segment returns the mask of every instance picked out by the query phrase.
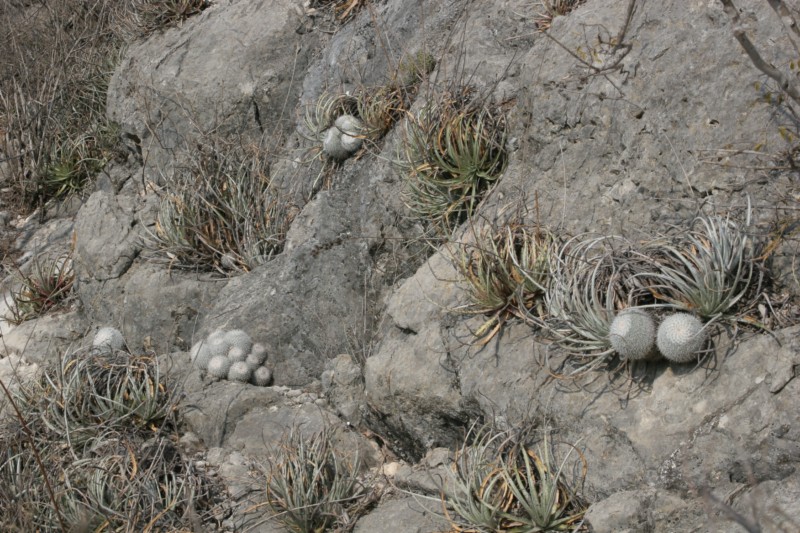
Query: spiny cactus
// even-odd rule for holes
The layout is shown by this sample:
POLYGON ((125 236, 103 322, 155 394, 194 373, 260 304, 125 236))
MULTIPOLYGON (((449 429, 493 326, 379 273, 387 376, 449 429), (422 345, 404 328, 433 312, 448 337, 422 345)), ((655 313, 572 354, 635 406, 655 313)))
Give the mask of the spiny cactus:
POLYGON ((217 336, 215 337, 210 336, 207 340, 207 344, 208 348, 211 353, 211 357, 218 355, 226 356, 230 348, 229 342, 226 342, 225 338, 217 336))
POLYGON ((125 344, 124 338, 121 332, 115 328, 111 327, 102 327, 97 332, 93 340, 92 346, 94 351, 100 354, 109 354, 117 350, 121 350, 125 344))
POLYGON ((657 338, 657 346, 662 355, 670 361, 678 363, 685 363, 696 359, 698 352, 703 348, 707 338, 707 332, 702 322, 695 316, 685 313, 676 313, 664 319, 658 329, 657 338))
POLYGON ((250 337, 244 330, 231 330, 224 334, 224 340, 228 345, 229 349, 233 347, 240 348, 245 354, 249 353, 253 345, 252 339, 250 337))
POLYGON ((227 379, 231 381, 235 381, 245 383, 249 381, 253 372, 245 361, 236 361, 238 362, 233 362, 228 371, 227 379))
POLYGON ((218 329, 208 335, 207 340, 210 343, 214 343, 220 341, 224 338, 226 333, 224 330, 218 329))
POLYGON ((359 149, 363 141, 360 136, 363 129, 363 124, 359 119, 351 115, 341 115, 336 120, 333 126, 326 131, 323 141, 323 152, 332 159, 339 161, 344 160, 359 149))
POLYGON ((233 362, 239 362, 244 361, 248 358, 248 353, 237 346, 234 346, 229 349, 227 356, 233 362))
POLYGON ((216 378, 221 379, 227 378, 230 369, 232 365, 232 363, 228 357, 223 355, 216 355, 208 362, 208 374, 216 378))
POLYGON ((254 368, 261 366, 266 361, 267 357, 267 353, 266 349, 261 343, 257 343, 253 345, 250 353, 247 357, 246 361, 254 368))
POLYGON ((191 350, 190 355, 192 362, 199 368, 207 371, 208 375, 218 379, 224 379, 244 383, 250 383, 260 386, 266 386, 271 382, 272 374, 268 368, 262 366, 267 357, 267 352, 265 346, 259 343, 253 343, 249 335, 242 330, 232 330, 228 331, 216 330, 205 339, 195 343, 191 350))
POLYGON ((652 354, 655 343, 656 329, 654 322, 646 311, 639 309, 627 309, 616 315, 609 328, 609 337, 611 345, 620 356, 629 360, 641 360, 647 358, 652 354))
MULTIPOLYGON (((211 349, 207 340, 200 340, 192 348, 190 353, 191 361, 199 368, 203 370, 207 370, 210 361, 214 354, 213 354, 211 349)), ((223 354, 215 354, 219 356, 223 354)))
POLYGON ((255 369, 252 374, 251 379, 251 383, 257 386, 261 386, 262 387, 267 386, 270 384, 272 377, 272 373, 270 369, 266 367, 262 366, 255 369))

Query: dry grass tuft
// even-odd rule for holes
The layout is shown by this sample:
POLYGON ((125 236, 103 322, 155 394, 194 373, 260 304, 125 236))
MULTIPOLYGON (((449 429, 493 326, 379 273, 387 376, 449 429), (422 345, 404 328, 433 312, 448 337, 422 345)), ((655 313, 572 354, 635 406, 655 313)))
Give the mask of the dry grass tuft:
POLYGON ((554 235, 542 227, 527 225, 517 220, 500 225, 488 224, 477 226, 473 225, 467 241, 450 246, 456 267, 465 283, 470 302, 465 312, 485 315, 490 317, 474 334, 485 343, 489 341, 510 317, 524 318, 531 313, 541 314, 542 300, 549 284, 550 266, 556 244, 554 235))
POLYGON ((245 272, 267 261, 282 250, 286 233, 296 211, 270 182, 268 155, 261 148, 217 140, 207 145, 199 145, 187 168, 179 169, 167 185, 167 192, 163 197, 151 243, 163 254, 172 266, 205 270, 214 270, 224 274, 232 272, 245 272))
POLYGON ((38 380, 13 393, 3 387, 8 404, 0 425, 0 530, 13 532, 34 531, 45 532, 111 530, 128 532, 189 530, 187 515, 199 516, 201 521, 211 522, 214 508, 221 504, 219 489, 176 448, 177 438, 175 412, 177 389, 160 367, 158 360, 151 354, 136 355, 120 351, 105 355, 81 351, 65 355, 57 369, 45 371, 38 380))
POLYGON ((370 493, 358 478, 360 462, 357 452, 351 463, 335 451, 333 442, 334 432, 329 428, 306 438, 295 427, 280 442, 267 469, 266 503, 276 520, 293 533, 313 533, 333 528, 338 531, 351 529, 360 513, 364 511, 363 503, 370 493))

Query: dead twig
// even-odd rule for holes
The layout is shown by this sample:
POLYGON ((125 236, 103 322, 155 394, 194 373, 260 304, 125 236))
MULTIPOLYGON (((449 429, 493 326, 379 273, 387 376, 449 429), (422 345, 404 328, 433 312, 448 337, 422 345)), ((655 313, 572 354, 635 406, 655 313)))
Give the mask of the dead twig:
MULTIPOLYGON (((737 8, 733 5, 732 0, 720 0, 723 5, 724 12, 731 18, 733 26, 733 35, 740 44, 748 56, 755 67, 763 73, 778 83, 781 90, 791 97, 796 103, 800 103, 800 91, 794 82, 783 72, 767 61, 763 59, 753 43, 746 33, 739 15, 737 8)), ((782 5, 780 0, 768 0, 772 6, 773 3, 782 5)), ((777 13, 781 15, 780 6, 773 6, 777 13)))

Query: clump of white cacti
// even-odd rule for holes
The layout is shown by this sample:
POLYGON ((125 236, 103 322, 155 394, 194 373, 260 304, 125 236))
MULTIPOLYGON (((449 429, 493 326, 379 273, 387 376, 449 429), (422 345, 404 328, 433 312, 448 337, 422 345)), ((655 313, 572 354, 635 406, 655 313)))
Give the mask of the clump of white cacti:
POLYGON ((345 159, 354 153, 361 147, 363 140, 361 136, 363 129, 363 124, 361 120, 351 115, 341 115, 335 121, 334 125, 325 132, 323 143, 323 152, 332 159, 340 161, 345 159))
POLYGON ((609 330, 609 338, 612 348, 623 358, 634 361, 648 358, 653 354, 656 337, 656 329, 655 324, 650 316, 646 311, 639 309, 627 309, 617 314, 611 324, 609 330))
POLYGON ((270 370, 264 366, 267 356, 266 348, 260 343, 253 343, 249 335, 242 330, 233 330, 227 331, 217 330, 210 334, 206 339, 198 341, 191 349, 190 356, 193 363, 199 368, 207 371, 209 375, 215 378, 264 386, 270 383, 272 374, 270 370))
POLYGON ((100 354, 109 354, 117 350, 121 350, 125 345, 124 337, 120 331, 113 327, 102 327, 97 332, 92 343, 93 352, 100 354))
POLYGON ((658 329, 656 342, 659 350, 664 357, 673 362, 680 363, 685 363, 696 359, 698 354, 703 348, 707 339, 707 331, 701 321, 693 315, 685 313, 676 313, 664 319, 658 329))

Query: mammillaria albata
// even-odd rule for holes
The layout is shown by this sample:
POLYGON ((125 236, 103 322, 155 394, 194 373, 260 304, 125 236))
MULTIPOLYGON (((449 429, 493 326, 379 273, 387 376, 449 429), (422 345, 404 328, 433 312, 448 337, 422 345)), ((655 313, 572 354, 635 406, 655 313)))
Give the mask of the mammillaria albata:
POLYGON ((193 363, 202 370, 206 370, 209 376, 219 379, 224 379, 241 383, 250 383, 260 386, 267 386, 271 381, 272 375, 271 370, 263 366, 267 356, 265 345, 258 343, 254 343, 248 334, 242 330, 232 330, 228 331, 218 330, 209 335, 206 339, 198 341, 191 349, 190 356, 193 363))
POLYGON ((252 371, 249 365, 244 361, 236 361, 231 364, 227 377, 229 381, 234 381, 244 383, 249 382, 252 374, 252 371))
POLYGON ((94 352, 100 354, 110 354, 117 350, 121 350, 125 345, 125 341, 121 332, 115 328, 111 327, 102 327, 97 332, 93 340, 92 347, 94 352))
POLYGON ((678 363, 685 363, 696 359, 698 354, 704 346, 707 339, 707 331, 701 321, 693 315, 685 313, 676 313, 664 319, 658 329, 657 338, 657 346, 662 355, 670 361, 678 363))
POLYGON ((272 377, 272 373, 270 369, 264 366, 260 366, 254 370, 251 379, 251 381, 254 385, 262 387, 267 386, 270 384, 272 377))
POLYGON ((224 340, 227 344, 229 349, 234 348, 239 348, 246 354, 251 351, 253 344, 252 340, 246 332, 242 330, 231 330, 223 335, 224 340))
POLYGON ((646 311, 639 309, 626 309, 615 316, 609 328, 609 339, 614 350, 623 358, 634 361, 647 358, 652 354, 655 343, 656 329, 654 322, 646 311))
POLYGON ((224 355, 219 355, 212 357, 208 364, 208 374, 219 379, 227 379, 232 363, 228 357, 224 355))

